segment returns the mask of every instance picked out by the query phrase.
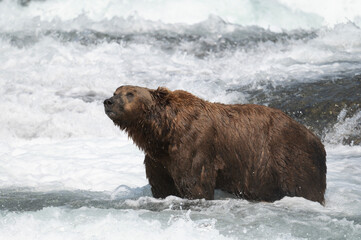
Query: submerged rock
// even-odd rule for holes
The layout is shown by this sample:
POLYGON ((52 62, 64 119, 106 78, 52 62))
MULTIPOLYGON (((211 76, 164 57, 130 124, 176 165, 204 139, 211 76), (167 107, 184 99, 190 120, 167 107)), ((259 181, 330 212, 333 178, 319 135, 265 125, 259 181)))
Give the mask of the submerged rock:
MULTIPOLYGON (((325 80, 316 82, 302 83, 298 83, 286 86, 276 86, 278 87, 266 86, 261 90, 245 89, 241 89, 242 92, 246 92, 249 96, 248 101, 251 103, 263 104, 271 107, 278 108, 282 110, 296 120, 305 125, 321 138, 325 139, 326 134, 335 130, 336 124, 352 118, 361 111, 361 74, 353 77, 334 80, 325 80), (339 117, 342 110, 344 116, 339 117)), ((338 139, 339 143, 361 145, 361 119, 358 118, 353 121, 355 126, 352 127, 355 129, 347 134, 339 134, 340 139, 338 139)))

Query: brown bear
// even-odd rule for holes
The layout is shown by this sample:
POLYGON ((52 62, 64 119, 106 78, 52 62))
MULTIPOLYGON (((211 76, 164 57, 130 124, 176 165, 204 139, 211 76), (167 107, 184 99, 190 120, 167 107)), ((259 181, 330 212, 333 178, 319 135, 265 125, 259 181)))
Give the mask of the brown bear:
POLYGON ((159 88, 155 90, 134 86, 122 86, 115 91, 114 96, 104 101, 105 111, 111 120, 129 135, 133 140, 145 153, 145 161, 146 173, 154 197, 163 198, 172 195, 195 200, 199 198, 214 199, 214 189, 220 189, 245 199, 256 201, 275 201, 287 196, 296 196, 301 197, 324 204, 324 195, 326 187, 326 155, 323 144, 312 132, 279 110, 264 106, 248 104, 238 104, 230 105, 207 102, 183 90, 171 91, 165 88, 159 88))

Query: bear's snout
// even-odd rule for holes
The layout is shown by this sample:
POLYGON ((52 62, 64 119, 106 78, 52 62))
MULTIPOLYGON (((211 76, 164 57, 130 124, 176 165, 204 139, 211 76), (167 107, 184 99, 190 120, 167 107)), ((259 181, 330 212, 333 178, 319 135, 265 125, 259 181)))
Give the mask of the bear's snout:
POLYGON ((111 107, 114 103, 114 99, 113 98, 109 98, 109 99, 104 100, 104 104, 105 108, 107 108, 111 107))
POLYGON ((114 117, 115 115, 114 110, 113 112, 113 107, 115 103, 113 96, 112 98, 111 98, 104 100, 104 104, 105 112, 109 117, 114 117))

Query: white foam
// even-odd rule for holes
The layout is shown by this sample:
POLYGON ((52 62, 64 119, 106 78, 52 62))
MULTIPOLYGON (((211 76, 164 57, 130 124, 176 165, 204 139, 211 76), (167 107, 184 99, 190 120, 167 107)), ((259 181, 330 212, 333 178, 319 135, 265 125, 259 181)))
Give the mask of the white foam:
POLYGON ((26 7, 22 7, 14 1, 5 0, 0 3, 0 29, 11 31, 22 29, 28 29, 57 25, 62 22, 78 22, 73 27, 87 28, 95 22, 105 21, 116 18, 126 19, 135 18, 172 24, 177 23, 194 24, 205 20, 212 15, 218 16, 228 22, 244 25, 255 25, 274 30, 305 28, 318 28, 324 25, 332 27, 336 24, 351 21, 361 23, 360 12, 361 7, 359 1, 343 1, 333 0, 331 4, 329 1, 316 1, 274 0, 257 2, 249 0, 240 0, 236 1, 228 0, 220 2, 215 0, 209 1, 191 1, 159 0, 150 2, 145 0, 137 1, 118 1, 112 0, 100 1, 74 2, 70 0, 62 1, 58 0, 52 1, 33 1, 26 7))
MULTIPOLYGON (((5 40, 1 41, 2 53, 0 57, 0 108, 8 114, 0 116, 0 135, 8 138, 29 139, 43 137, 59 139, 73 137, 95 136, 100 137, 117 136, 119 133, 104 113, 102 103, 119 85, 128 84, 150 87, 166 86, 173 90, 184 89, 208 100, 227 103, 236 102, 245 102, 245 96, 240 92, 227 90, 240 88, 246 85, 252 85, 256 88, 265 84, 282 84, 292 81, 315 81, 325 76, 332 77, 343 71, 358 73, 361 59, 361 45, 359 41, 361 37, 361 30, 352 23, 338 25, 332 29, 325 29, 320 32, 320 36, 307 42, 292 40, 288 43, 261 42, 247 50, 241 49, 226 51, 222 57, 212 53, 207 57, 200 59, 191 52, 187 53, 187 46, 181 46, 172 54, 151 43, 130 43, 126 45, 112 43, 84 46, 76 42, 63 43, 51 37, 42 37, 33 45, 23 48, 15 47, 5 40)), ((194 26, 195 30, 200 26, 194 26)), ((216 25, 221 23, 216 21, 216 25)))
POLYGON ((37 140, 20 143, 19 142, 11 146, 4 143, 0 145, 1 153, 0 188, 13 187, 30 187, 36 190, 63 190, 61 189, 73 190, 77 189, 95 191, 113 191, 120 185, 125 185, 129 187, 141 187, 147 184, 143 162, 144 156, 125 136, 117 138, 87 139, 72 139, 60 141, 37 140))
POLYGON ((155 239, 232 239, 221 235, 214 225, 213 220, 194 221, 188 216, 184 215, 176 218, 169 216, 170 221, 164 225, 164 220, 155 218, 146 217, 147 211, 134 211, 130 210, 120 211, 82 208, 77 210, 68 210, 56 208, 48 208, 37 212, 17 213, 8 213, 0 219, 0 239, 35 239, 39 240, 44 239, 75 239, 77 240, 86 239, 155 239))
POLYGON ((78 18, 86 17, 90 22, 107 20, 117 17, 123 18, 138 17, 148 20, 155 21, 160 21, 166 23, 179 23, 194 24, 205 20, 211 15, 215 15, 220 17, 229 22, 245 25, 257 25, 266 28, 271 28, 276 30, 285 29, 320 27, 322 23, 322 17, 312 13, 308 13, 298 9, 293 9, 275 0, 256 2, 249 0, 239 0, 237 1, 227 0, 220 2, 215 0, 194 2, 189 0, 180 1, 172 0, 166 0, 149 1, 145 0, 137 1, 118 1, 112 0, 100 1, 90 0, 85 3, 81 2, 74 2, 70 0, 63 1, 59 0, 51 1, 33 1, 26 7, 22 7, 15 2, 10 0, 5 0, 1 2, 0 15, 0 29, 11 29, 7 23, 12 23, 12 29, 15 29, 32 26, 32 21, 47 22, 54 24, 60 21, 71 21, 78 18))
POLYGON ((323 1, 303 0, 305 1, 291 0, 279 0, 279 2, 296 11, 300 11, 315 14, 323 18, 324 22, 322 23, 331 26, 336 24, 343 23, 350 21, 357 22, 361 23, 360 14, 361 2, 357 0, 351 0, 343 1, 337 0, 323 1))
POLYGON ((350 146, 330 144, 326 145, 327 159, 327 182, 326 205, 331 211, 346 213, 350 215, 361 211, 361 199, 358 197, 361 193, 360 185, 361 183, 360 173, 361 175, 361 168, 360 164, 361 158, 361 146, 350 146))
MULTIPOLYGON (((324 140, 329 143, 336 144, 343 143, 343 141, 353 136, 359 136, 361 133, 361 111, 356 112, 353 116, 349 117, 345 117, 347 112, 344 108, 340 113, 337 120, 338 122, 330 129, 327 132, 324 140)), ((353 140, 349 140, 350 144, 353 145, 353 140)))

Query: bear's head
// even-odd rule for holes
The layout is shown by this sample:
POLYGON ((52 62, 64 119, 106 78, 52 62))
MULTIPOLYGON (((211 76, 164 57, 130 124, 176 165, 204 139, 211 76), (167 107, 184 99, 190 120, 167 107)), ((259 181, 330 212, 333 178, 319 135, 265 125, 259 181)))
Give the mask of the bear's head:
POLYGON ((170 92, 167 88, 159 88, 156 90, 141 87, 133 86, 121 86, 115 90, 113 97, 105 100, 104 103, 105 112, 107 115, 114 123, 122 128, 127 128, 130 124, 145 120, 145 115, 153 108, 157 105, 162 105, 166 99, 170 92))

